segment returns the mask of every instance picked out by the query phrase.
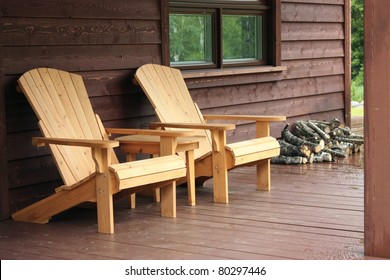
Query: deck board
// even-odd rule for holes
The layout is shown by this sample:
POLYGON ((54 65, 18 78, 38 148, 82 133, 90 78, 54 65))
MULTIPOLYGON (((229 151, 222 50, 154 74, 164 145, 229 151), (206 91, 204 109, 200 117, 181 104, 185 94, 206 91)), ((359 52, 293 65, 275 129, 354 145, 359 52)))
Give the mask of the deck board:
POLYGON ((187 205, 186 188, 178 188, 177 209, 177 219, 161 218, 159 204, 151 202, 149 197, 139 197, 137 208, 129 211, 125 200, 115 203, 115 235, 97 234, 96 214, 94 209, 76 208, 54 218, 49 224, 43 225, 16 222, 9 220, 0 222, 0 259, 185 259, 347 259, 364 259, 364 210, 363 191, 364 187, 363 152, 337 162, 296 166, 272 165, 272 190, 268 192, 256 191, 255 167, 241 167, 229 172, 230 204, 213 204, 212 181, 207 181, 205 187, 197 187, 197 205, 193 207, 187 205))

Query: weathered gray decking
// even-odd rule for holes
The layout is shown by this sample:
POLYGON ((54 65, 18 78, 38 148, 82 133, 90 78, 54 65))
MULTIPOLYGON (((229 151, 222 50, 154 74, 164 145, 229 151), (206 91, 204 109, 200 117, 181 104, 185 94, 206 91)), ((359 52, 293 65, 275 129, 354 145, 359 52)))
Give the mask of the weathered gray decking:
POLYGON ((137 208, 132 210, 127 209, 125 200, 116 204, 115 215, 115 235, 97 234, 96 213, 91 209, 76 209, 54 218, 49 224, 43 225, 16 222, 9 220, 0 223, 0 259, 7 259, 364 259, 363 244, 363 153, 333 163, 329 163, 295 166, 272 165, 272 192, 260 192, 255 190, 255 173, 253 167, 243 167, 230 172, 229 178, 230 204, 213 204, 211 182, 207 182, 206 186, 197 189, 197 205, 193 207, 186 206, 186 189, 178 190, 178 215, 176 219, 163 218, 159 216, 159 205, 144 198, 138 200, 137 208))

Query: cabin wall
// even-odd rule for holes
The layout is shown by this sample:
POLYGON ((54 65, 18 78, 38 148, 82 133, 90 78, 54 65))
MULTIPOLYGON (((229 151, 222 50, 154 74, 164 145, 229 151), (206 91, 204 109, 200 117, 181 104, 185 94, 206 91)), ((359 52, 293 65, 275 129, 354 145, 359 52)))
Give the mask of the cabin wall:
POLYGON ((4 173, 4 166, 8 164, 7 178, 8 187, 0 186, 4 193, 9 195, 8 199, 2 196, 2 201, 9 201, 10 213, 53 192, 54 188, 62 184, 60 176, 47 148, 38 149, 31 146, 31 137, 40 135, 35 115, 23 94, 17 91, 17 80, 24 72, 36 67, 51 67, 73 72, 83 76, 94 110, 99 114, 106 126, 135 127, 145 127, 147 122, 154 119, 152 109, 140 89, 134 86, 132 82, 134 71, 140 66, 146 63, 161 63, 161 4, 159 0, 132 1, 124 0, 107 1, 101 0, 81 0, 59 1, 48 0, 30 1, 15 0, 1 2, 0 12, 2 68, 2 78, 3 83, 0 106, 4 104, 5 109, 0 116, 2 121, 1 132, 6 126, 6 135, 1 137, 6 143, 7 150, 2 153, 0 167, 4 173))
MULTIPOLYGON (((192 94, 202 111, 208 114, 255 114, 286 115, 291 123, 299 119, 312 119, 327 120, 338 117, 341 121, 349 122, 349 101, 350 97, 349 82, 349 40, 348 27, 345 26, 345 19, 349 9, 348 0, 337 0, 281 0, 281 65, 288 69, 280 74, 249 74, 238 77, 187 79, 192 94)), ((236 131, 229 137, 228 141, 242 140, 255 134, 253 125, 244 123, 238 126, 236 131)), ((284 124, 272 124, 271 132, 275 136, 279 136, 284 124)))
MULTIPOLYGON (((34 1, 14 0, 1 2, 0 11, 0 142, 1 146, 0 153, 0 188, 2 218, 8 217, 10 213, 50 193, 62 183, 56 167, 47 148, 37 149, 31 146, 31 137, 40 135, 35 115, 23 95, 17 91, 16 81, 25 71, 38 67, 52 67, 77 73, 83 76, 94 108, 107 127, 146 127, 148 122, 155 119, 154 112, 140 89, 131 83, 136 68, 146 63, 167 63, 162 48, 163 32, 167 31, 162 11, 167 11, 166 0, 131 1, 127 0, 72 0, 66 1, 40 0, 34 1)), ((281 0, 281 65, 286 66, 288 70, 277 73, 262 73, 212 79, 194 78, 186 80, 194 99, 205 113, 286 115, 291 123, 297 119, 325 119, 338 118, 345 121, 345 101, 349 96, 349 89, 345 85, 348 80, 345 21, 346 7, 343 0, 281 0)), ((240 140, 254 135, 254 125, 240 122, 237 130, 227 138, 229 142, 240 140)), ((284 124, 274 124, 271 133, 277 137, 284 124)))

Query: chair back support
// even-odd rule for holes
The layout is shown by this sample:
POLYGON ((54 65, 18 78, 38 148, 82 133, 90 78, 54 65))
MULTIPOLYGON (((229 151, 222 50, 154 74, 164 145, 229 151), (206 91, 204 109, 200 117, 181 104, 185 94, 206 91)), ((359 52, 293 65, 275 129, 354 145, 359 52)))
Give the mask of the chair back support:
MULTIPOLYGON (((156 114, 161 122, 170 123, 206 123, 198 107, 193 101, 186 84, 181 74, 180 70, 164 66, 153 64, 147 64, 140 67, 136 72, 135 77, 141 87, 151 103, 155 110, 156 114)), ((204 140, 200 141, 200 145, 199 149, 195 150, 195 158, 198 158, 211 151, 211 139, 209 131, 203 130, 199 130, 198 135, 207 136, 204 140)))
MULTIPOLYGON (((58 138, 100 140, 108 138, 103 130, 99 119, 94 113, 83 81, 80 75, 74 74, 59 70, 47 68, 38 68, 26 72, 18 81, 19 84, 36 114, 39 120, 39 125, 42 132, 45 137, 58 138)), ((61 174, 63 180, 66 185, 71 185, 84 179, 95 172, 95 165, 90 148, 68 146, 50 145, 51 150, 61 174)))

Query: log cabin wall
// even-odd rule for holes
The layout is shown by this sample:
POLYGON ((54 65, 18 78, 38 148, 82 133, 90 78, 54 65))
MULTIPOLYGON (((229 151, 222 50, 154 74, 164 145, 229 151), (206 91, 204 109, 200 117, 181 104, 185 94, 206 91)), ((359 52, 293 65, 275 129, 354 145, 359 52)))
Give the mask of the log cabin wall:
MULTIPOLYGON (((66 1, 44 0, 1 1, 0 12, 0 145, 0 172, 1 218, 6 218, 15 210, 29 204, 50 193, 62 183, 56 167, 47 149, 37 149, 31 146, 31 137, 40 135, 35 115, 23 95, 17 91, 16 81, 25 71, 38 67, 53 67, 83 75, 94 108, 107 127, 146 127, 148 122, 155 119, 154 112, 140 89, 131 83, 135 69, 146 63, 167 63, 162 47, 166 24, 167 0, 110 0, 72 0, 66 1)), ((349 98, 348 79, 348 59, 345 17, 349 6, 342 0, 282 0, 280 9, 281 25, 281 65, 287 67, 286 72, 247 74, 234 77, 209 79, 195 78, 186 79, 192 95, 204 113, 251 114, 269 114, 286 115, 291 122, 297 119, 328 119, 336 117, 344 121, 349 109, 344 100, 349 98)), ((234 134, 228 136, 230 142, 254 135, 253 125, 242 123, 234 134)), ((273 135, 279 136, 282 124, 272 126, 273 135)))

